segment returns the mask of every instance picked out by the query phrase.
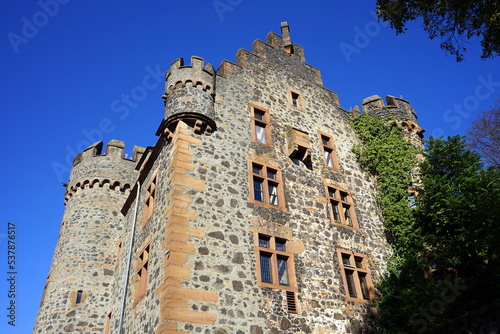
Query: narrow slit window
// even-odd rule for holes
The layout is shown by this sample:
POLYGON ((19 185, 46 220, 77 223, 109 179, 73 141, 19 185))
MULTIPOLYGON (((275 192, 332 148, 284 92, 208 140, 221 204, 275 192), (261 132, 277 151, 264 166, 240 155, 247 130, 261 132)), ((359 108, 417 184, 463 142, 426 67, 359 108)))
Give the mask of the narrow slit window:
POLYGON ((76 296, 75 304, 76 302, 76 304, 80 304, 82 301, 82 296, 83 292, 82 290, 78 290, 76 296))

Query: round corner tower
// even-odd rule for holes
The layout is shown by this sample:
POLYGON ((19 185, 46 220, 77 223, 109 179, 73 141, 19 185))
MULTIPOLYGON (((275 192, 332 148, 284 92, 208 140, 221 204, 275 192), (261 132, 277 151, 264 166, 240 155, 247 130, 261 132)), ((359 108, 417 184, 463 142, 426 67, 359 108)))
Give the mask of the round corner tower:
POLYGON ((162 96, 165 101, 165 114, 161 129, 173 132, 178 122, 181 120, 189 126, 193 128, 195 133, 201 134, 202 133, 210 134, 216 130, 215 113, 214 109, 215 87, 215 70, 211 64, 204 65, 204 61, 201 57, 192 56, 190 65, 184 65, 184 58, 179 58, 173 62, 166 74, 165 94, 162 96))
POLYGON ((362 108, 364 113, 371 116, 376 116, 385 119, 392 117, 396 118, 397 122, 401 125, 405 132, 405 136, 419 149, 423 149, 423 133, 426 131, 420 127, 416 112, 407 100, 389 95, 386 96, 386 101, 387 105, 385 105, 381 97, 377 95, 373 95, 363 100, 362 108))
POLYGON ((123 217, 120 210, 137 178, 136 164, 145 149, 134 147, 133 157, 129 159, 124 157, 124 143, 113 139, 107 146, 105 152, 101 153, 103 146, 102 142, 95 143, 87 148, 74 159, 69 181, 66 187, 65 200, 66 206, 60 233, 35 325, 33 333, 54 333, 77 332, 81 333, 102 332, 110 309, 111 291, 119 243, 123 233, 123 217))

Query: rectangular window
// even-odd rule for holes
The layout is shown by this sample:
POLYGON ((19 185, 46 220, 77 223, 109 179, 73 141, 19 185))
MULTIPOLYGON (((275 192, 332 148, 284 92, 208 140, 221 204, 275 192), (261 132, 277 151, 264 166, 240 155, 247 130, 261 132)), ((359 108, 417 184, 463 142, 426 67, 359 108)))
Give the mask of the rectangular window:
POLYGON ((295 92, 291 92, 291 94, 292 106, 297 107, 298 107, 299 103, 299 94, 295 92))
POLYGON ((271 138, 270 127, 269 112, 253 106, 250 106, 251 111, 252 133, 252 138, 255 142, 266 145, 271 145, 271 138))
POLYGON ((343 281, 347 296, 349 300, 360 302, 369 302, 373 297, 373 287, 371 280, 366 258, 362 255, 342 250, 338 250, 339 259, 343 281))
POLYGON ((146 295, 148 282, 148 278, 150 251, 150 243, 148 242, 139 252, 135 267, 135 295, 134 304, 136 303, 146 295))
POLYGON ((355 213, 351 197, 349 193, 347 192, 331 186, 327 186, 327 193, 328 203, 331 219, 333 223, 342 225, 347 227, 354 228, 358 228, 357 222, 355 218, 355 213))
POLYGON ((319 135, 323 154, 323 158, 324 164, 326 167, 331 168, 338 171, 340 170, 338 163, 338 161, 332 137, 323 133, 320 132, 319 135))
POLYGON ((289 105, 297 109, 302 110, 306 109, 304 107, 304 103, 302 95, 298 91, 290 89, 288 89, 288 95, 289 105))
POLYGON ((150 182, 146 189, 145 197, 145 201, 142 226, 143 227, 145 226, 152 215, 154 210, 156 194, 157 175, 155 175, 150 182))
POLYGON ((264 287, 283 290, 285 291, 285 300, 287 312, 292 313, 298 313, 298 306, 296 294, 298 292, 297 283, 295 278, 294 259, 294 254, 288 250, 294 248, 289 246, 289 239, 291 235, 285 234, 273 235, 273 232, 265 230, 259 228, 259 234, 255 230, 254 243, 256 252, 257 266, 257 285, 264 287))
POLYGON ((75 302, 76 304, 80 304, 82 301, 82 296, 83 292, 82 290, 78 290, 77 293, 75 302))
POLYGON ((280 209, 284 209, 284 198, 280 171, 277 169, 260 163, 250 162, 251 167, 250 180, 252 189, 251 190, 251 199, 254 203, 265 206, 268 205, 272 207, 279 207, 280 209))
POLYGON ((293 266, 293 255, 287 251, 286 245, 287 241, 286 239, 259 233, 256 248, 258 256, 259 266, 259 282, 268 283, 266 286, 271 287, 291 287, 291 277, 293 266))

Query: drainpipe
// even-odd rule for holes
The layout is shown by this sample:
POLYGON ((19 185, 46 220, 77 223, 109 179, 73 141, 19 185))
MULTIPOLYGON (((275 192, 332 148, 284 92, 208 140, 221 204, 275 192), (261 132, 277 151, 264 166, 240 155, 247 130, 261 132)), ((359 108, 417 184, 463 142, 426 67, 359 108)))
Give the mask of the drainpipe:
POLYGON ((137 215, 138 204, 141 188, 140 182, 137 180, 137 191, 134 210, 133 222, 130 241, 129 245, 129 249, 128 260, 125 275, 123 292, 121 304, 120 316, 119 323, 118 334, 121 334, 125 305, 129 276, 130 269, 131 265, 132 254, 133 242, 134 238, 137 215))

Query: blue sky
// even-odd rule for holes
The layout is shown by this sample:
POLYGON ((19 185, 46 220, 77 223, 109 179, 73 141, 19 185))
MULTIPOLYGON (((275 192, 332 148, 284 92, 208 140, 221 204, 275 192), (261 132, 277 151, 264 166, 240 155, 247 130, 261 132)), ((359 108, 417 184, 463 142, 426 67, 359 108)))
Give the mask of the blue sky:
POLYGON ((32 329, 64 211, 62 183, 68 180, 70 164, 75 154, 94 141, 117 139, 125 141, 130 154, 134 145, 147 146, 156 143, 155 132, 163 116, 163 74, 177 57, 188 59, 193 55, 202 57, 217 68, 223 59, 234 61, 238 48, 250 49, 255 38, 264 40, 269 31, 280 33, 280 22, 289 21, 292 41, 304 47, 307 63, 321 70, 324 86, 338 93, 341 106, 348 109, 361 104, 363 98, 373 95, 394 95, 408 100, 417 111, 421 126, 427 130, 426 135, 462 135, 479 112, 489 108, 500 94, 500 59, 481 61, 479 41, 472 41, 464 62, 458 63, 439 48, 439 40, 430 41, 417 23, 410 25, 407 33, 397 36, 387 25, 378 23, 372 14, 376 1, 337 2, 331 1, 196 0, 96 1, 58 0, 25 1, 4 0, 0 4, 1 82, 2 96, 0 103, 1 121, 2 176, 0 235, 0 333, 29 333, 32 329), (8 289, 7 244, 8 220, 16 224, 16 327, 7 325, 8 289))

